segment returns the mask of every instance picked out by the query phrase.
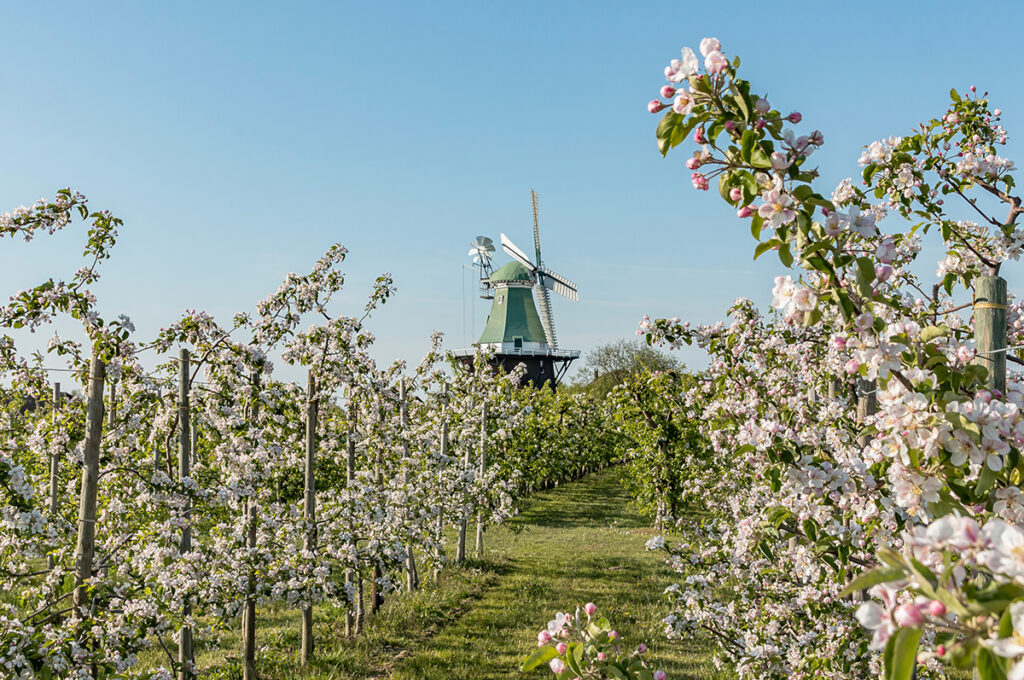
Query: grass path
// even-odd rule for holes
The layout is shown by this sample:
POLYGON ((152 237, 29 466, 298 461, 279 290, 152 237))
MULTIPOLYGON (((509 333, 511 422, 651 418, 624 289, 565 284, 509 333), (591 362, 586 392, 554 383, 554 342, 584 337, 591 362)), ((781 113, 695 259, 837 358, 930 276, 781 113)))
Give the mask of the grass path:
MULTIPOLYGON (((396 680, 424 680, 450 677, 477 680, 505 680, 525 676, 516 670, 522 658, 536 645, 536 634, 558 610, 594 601, 629 643, 648 642, 655 668, 664 668, 671 678, 714 678, 707 651, 688 644, 664 640, 659 621, 663 613, 662 592, 673 578, 658 556, 644 551, 644 542, 652 535, 645 522, 628 505, 628 498, 619 485, 615 471, 607 471, 584 480, 536 495, 509 528, 498 528, 485 534, 485 561, 479 566, 496 574, 496 583, 486 588, 466 613, 445 627, 395 666, 390 677, 396 680)), ((535 671, 536 677, 550 676, 546 671, 535 671)))
MULTIPOLYGON (((342 637, 341 613, 318 608, 315 615, 316 658, 308 669, 298 667, 299 612, 278 607, 259 610, 258 617, 258 668, 260 680, 521 680, 551 677, 545 668, 526 675, 517 670, 522 659, 536 646, 536 634, 558 609, 567 610, 593 600, 629 644, 648 642, 650 661, 674 680, 716 678, 707 649, 685 641, 666 641, 659 621, 664 614, 663 589, 674 580, 658 554, 645 552, 644 543, 653 533, 631 506, 612 469, 577 482, 534 495, 511 524, 486 532, 484 558, 449 570, 437 587, 429 580, 416 594, 391 596, 377 615, 368 619, 364 635, 352 640, 342 637)), ((228 630, 216 646, 197 651, 201 679, 239 680, 239 633, 228 630)))

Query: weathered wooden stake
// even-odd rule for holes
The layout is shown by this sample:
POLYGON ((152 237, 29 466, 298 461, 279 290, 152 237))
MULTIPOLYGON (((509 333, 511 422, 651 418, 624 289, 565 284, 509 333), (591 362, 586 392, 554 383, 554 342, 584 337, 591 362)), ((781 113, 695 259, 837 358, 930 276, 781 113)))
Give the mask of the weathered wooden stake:
MULTIPOLYGON (((439 506, 436 528, 436 549, 435 547, 436 566, 434 572, 434 581, 435 585, 440 582, 443 532, 443 514, 439 506)), ((440 447, 440 454, 442 459, 447 456, 449 441, 448 425, 445 412, 445 407, 442 407, 442 419, 440 447)))
MULTIPOLYGON (((858 424, 863 425, 868 416, 873 415, 877 410, 877 385, 876 381, 863 378, 857 378, 857 411, 856 415, 858 424)), ((869 443, 870 439, 868 435, 861 435, 858 439, 859 446, 866 447, 869 443)))
MULTIPOLYGON (((256 646, 256 609, 255 604, 256 576, 251 567, 247 577, 247 594, 244 602, 242 626, 243 630, 243 680, 256 680, 255 650, 256 646)), ((250 554, 255 553, 257 532, 255 499, 250 499, 246 502, 245 517, 246 531, 245 544, 250 554)), ((254 399, 250 411, 251 420, 254 425, 258 421, 259 411, 259 391, 260 379, 259 374, 255 373, 252 378, 254 399)))
MULTIPOLYGON (((190 477, 191 448, 192 444, 190 422, 189 379, 189 350, 181 348, 179 360, 179 397, 178 401, 180 426, 179 435, 178 476, 180 483, 190 477)), ((183 617, 186 622, 182 626, 180 631, 179 648, 180 680, 190 680, 195 679, 192 628, 186 623, 192 612, 191 602, 187 598, 183 604, 183 617)), ((183 556, 191 552, 191 501, 186 499, 184 509, 185 520, 179 546, 179 552, 183 556)))
POLYGON ((85 583, 92 577, 95 545, 97 496, 98 488, 100 448, 102 437, 104 404, 103 399, 105 376, 105 365, 94 348, 90 362, 87 395, 86 427, 76 554, 76 586, 73 596, 73 605, 79 609, 88 606, 88 589, 85 583))
MULTIPOLYGON (((383 602, 383 597, 380 588, 379 580, 383 577, 379 562, 376 560, 372 566, 371 573, 372 581, 370 585, 370 612, 376 614, 383 602)), ((379 489, 383 484, 383 452, 382 448, 378 447, 375 465, 376 470, 375 475, 375 483, 379 489)), ((383 423, 384 418, 383 409, 379 404, 377 414, 379 423, 383 423)))
MULTIPOLYGON (((316 434, 318 415, 318 403, 314 376, 312 368, 308 374, 307 397, 306 430, 304 519, 307 523, 305 546, 306 551, 310 556, 314 553, 316 545, 315 471, 316 443, 316 434)), ((313 609, 311 604, 304 607, 302 611, 301 646, 300 664, 307 666, 313 655, 313 609)))
MULTIPOLYGON (((55 521, 59 506, 59 472, 60 458, 58 452, 54 451, 51 455, 50 464, 49 489, 50 494, 49 505, 49 509, 51 521, 55 521)), ((59 382, 55 382, 53 386, 53 422, 56 429, 58 418, 58 413, 61 407, 62 395, 59 382)), ((47 568, 51 570, 55 567, 55 561, 53 555, 48 555, 47 560, 47 568)))
MULTIPOLYGON (((407 436, 409 424, 406 381, 403 377, 400 382, 400 418, 402 434, 401 441, 404 455, 407 459, 410 455, 407 436)), ((406 583, 407 591, 414 591, 418 586, 418 575, 413 547, 411 543, 407 546, 406 569, 406 583)), ((408 485, 408 471, 405 471, 405 481, 408 485)))
MULTIPOLYGON (((348 637, 359 632, 362 615, 361 580, 357 590, 354 579, 356 575, 352 567, 346 567, 345 574, 346 591, 351 592, 355 589, 358 595, 353 605, 346 611, 345 624, 345 635, 348 637)), ((351 392, 349 398, 349 415, 348 432, 346 446, 346 484, 350 488, 354 482, 355 470, 355 409, 351 402, 351 392)), ((354 527, 350 522, 349 529, 350 533, 354 532, 354 527)))
POLYGON ((977 353, 974 363, 985 367, 988 372, 985 383, 986 389, 1006 394, 1006 321, 1007 289, 1006 280, 998 276, 980 276, 975 281, 974 312, 974 331, 977 353))
MULTIPOLYGON (((486 471, 487 420, 487 405, 485 401, 482 406, 481 413, 480 448, 479 459, 479 476, 482 480, 486 471)), ((478 509, 477 517, 476 538, 475 549, 477 558, 482 559, 483 551, 484 510, 478 509)))

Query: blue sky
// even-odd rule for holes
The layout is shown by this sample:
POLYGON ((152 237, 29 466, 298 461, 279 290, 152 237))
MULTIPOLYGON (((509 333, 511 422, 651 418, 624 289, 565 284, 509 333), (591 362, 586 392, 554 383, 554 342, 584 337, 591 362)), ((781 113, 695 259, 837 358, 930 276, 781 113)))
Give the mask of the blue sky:
MULTIPOLYGON (((860 146, 943 112, 950 87, 988 89, 1010 132, 1009 156, 1020 146, 1013 134, 1024 127, 1019 76, 1022 66, 1015 29, 1024 17, 1018 2, 987 3, 971 14, 962 2, 704 3, 539 2, 447 3, 8 3, 1 8, 0 83, 7 98, 0 110, 0 206, 4 211, 71 185, 125 220, 119 243, 97 290, 106 314, 127 313, 146 337, 190 308, 204 308, 226 321, 275 289, 288 271, 302 272, 334 241, 349 247, 348 286, 337 311, 357 313, 376 274, 391 271, 399 292, 373 319, 378 359, 419 359, 434 328, 444 331, 452 348, 477 338, 488 307, 474 295, 466 252, 473 236, 506 233, 526 248, 531 238, 529 188, 538 190, 545 260, 581 287, 578 305, 556 297, 555 316, 562 347, 583 349, 632 334, 643 313, 712 322, 741 294, 766 304, 778 264, 766 257, 754 264, 749 231, 715 195, 692 191, 682 152, 662 160, 653 143, 657 119, 644 108, 663 82, 662 68, 683 47, 717 35, 728 55, 741 55, 743 74, 781 110, 801 110, 804 130, 822 129, 827 144, 817 157, 827 188, 856 172, 860 146)), ((77 269, 82 231, 26 244, 4 242, 0 251, 0 295, 77 269)), ((697 351, 682 352, 684 361, 700 366, 697 351)))

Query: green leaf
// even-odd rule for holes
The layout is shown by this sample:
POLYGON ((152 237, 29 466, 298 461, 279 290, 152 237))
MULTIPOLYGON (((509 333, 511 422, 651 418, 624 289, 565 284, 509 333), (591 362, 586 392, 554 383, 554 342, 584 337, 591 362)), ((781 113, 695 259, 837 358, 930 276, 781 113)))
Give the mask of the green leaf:
POLYGON ((764 218, 759 213, 755 211, 751 217, 751 232, 755 239, 760 240, 764 222, 764 218))
POLYGON ((921 330, 921 341, 926 343, 936 338, 948 336, 950 332, 950 327, 943 325, 930 325, 921 330))
POLYGON ((750 164, 751 154, 754 146, 759 136, 753 130, 747 129, 742 132, 741 143, 740 156, 743 161, 750 164))
POLYGON ((1000 660, 987 648, 982 646, 978 649, 976 662, 977 666, 978 674, 981 680, 1007 680, 1007 675, 1000 660))
POLYGON ((603 668, 604 672, 611 678, 618 680, 630 680, 624 671, 613 665, 609 664, 609 665, 603 668))
POLYGON ((915 628, 900 628, 890 639, 885 651, 885 667, 887 680, 911 680, 916 664, 916 658, 918 646, 923 630, 915 628))
POLYGON ((958 103, 962 101, 961 97, 956 89, 951 88, 950 92, 950 96, 951 100, 958 103))
POLYGON ((750 164, 755 167, 765 169, 771 168, 771 162, 769 156, 762 148, 760 144, 756 144, 751 151, 750 160, 750 164))
POLYGON ((756 247, 753 259, 756 260, 767 251, 780 246, 781 242, 779 239, 775 238, 761 243, 756 247))
POLYGON ((658 147, 664 157, 668 151, 684 141, 699 120, 693 116, 685 116, 669 110, 661 120, 657 128, 658 147))
POLYGON ((788 268, 792 266, 794 259, 788 243, 782 244, 779 249, 779 258, 783 265, 788 268))
POLYGON ((527 657, 524 661, 521 667, 521 671, 530 671, 548 662, 559 655, 557 651, 554 647, 548 645, 540 647, 527 657))
POLYGON ((809 519, 804 520, 802 524, 803 531, 810 541, 816 542, 818 534, 817 529, 817 525, 813 519, 807 518, 809 519))
POLYGON ((750 110, 748 102, 742 94, 735 94, 733 97, 739 111, 745 121, 750 121, 750 110))
POLYGON ((855 578, 841 593, 842 596, 848 595, 854 592, 867 589, 875 585, 901 580, 906 578, 906 572, 903 568, 892 566, 879 566, 862 573, 855 578))
POLYGON ((987 464, 982 466, 974 493, 980 498, 982 497, 994 486, 997 479, 997 474, 989 468, 987 464))
POLYGON ((720 194, 725 201, 731 204, 734 203, 729 195, 730 193, 732 181, 732 173, 722 173, 719 178, 718 186, 720 194))

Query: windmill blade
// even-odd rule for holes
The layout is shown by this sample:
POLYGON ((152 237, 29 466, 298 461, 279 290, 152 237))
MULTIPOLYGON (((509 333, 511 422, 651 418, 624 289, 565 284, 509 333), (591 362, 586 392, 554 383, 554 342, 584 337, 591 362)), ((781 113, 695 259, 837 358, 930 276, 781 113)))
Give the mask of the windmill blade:
POLYGON ((550 295, 545 281, 543 275, 539 275, 537 285, 535 286, 537 293, 537 299, 541 321, 547 340, 548 345, 552 349, 557 349, 557 340, 551 308, 550 295))
POLYGON ((492 239, 486 236, 481 235, 476 237, 471 246, 473 248, 479 250, 491 252, 495 252, 495 248, 492 239))
POLYGON ((548 269, 541 269, 543 276, 539 277, 546 288, 575 302, 578 302, 578 289, 575 283, 548 269))
POLYGON ((528 268, 533 273, 536 269, 535 265, 531 262, 526 254, 520 249, 502 232, 500 236, 503 248, 507 254, 528 268))
POLYGON ((542 266, 541 251, 540 247, 539 232, 538 205, 538 200, 536 192, 531 187, 531 199, 533 219, 533 227, 535 243, 536 259, 538 268, 542 266))

